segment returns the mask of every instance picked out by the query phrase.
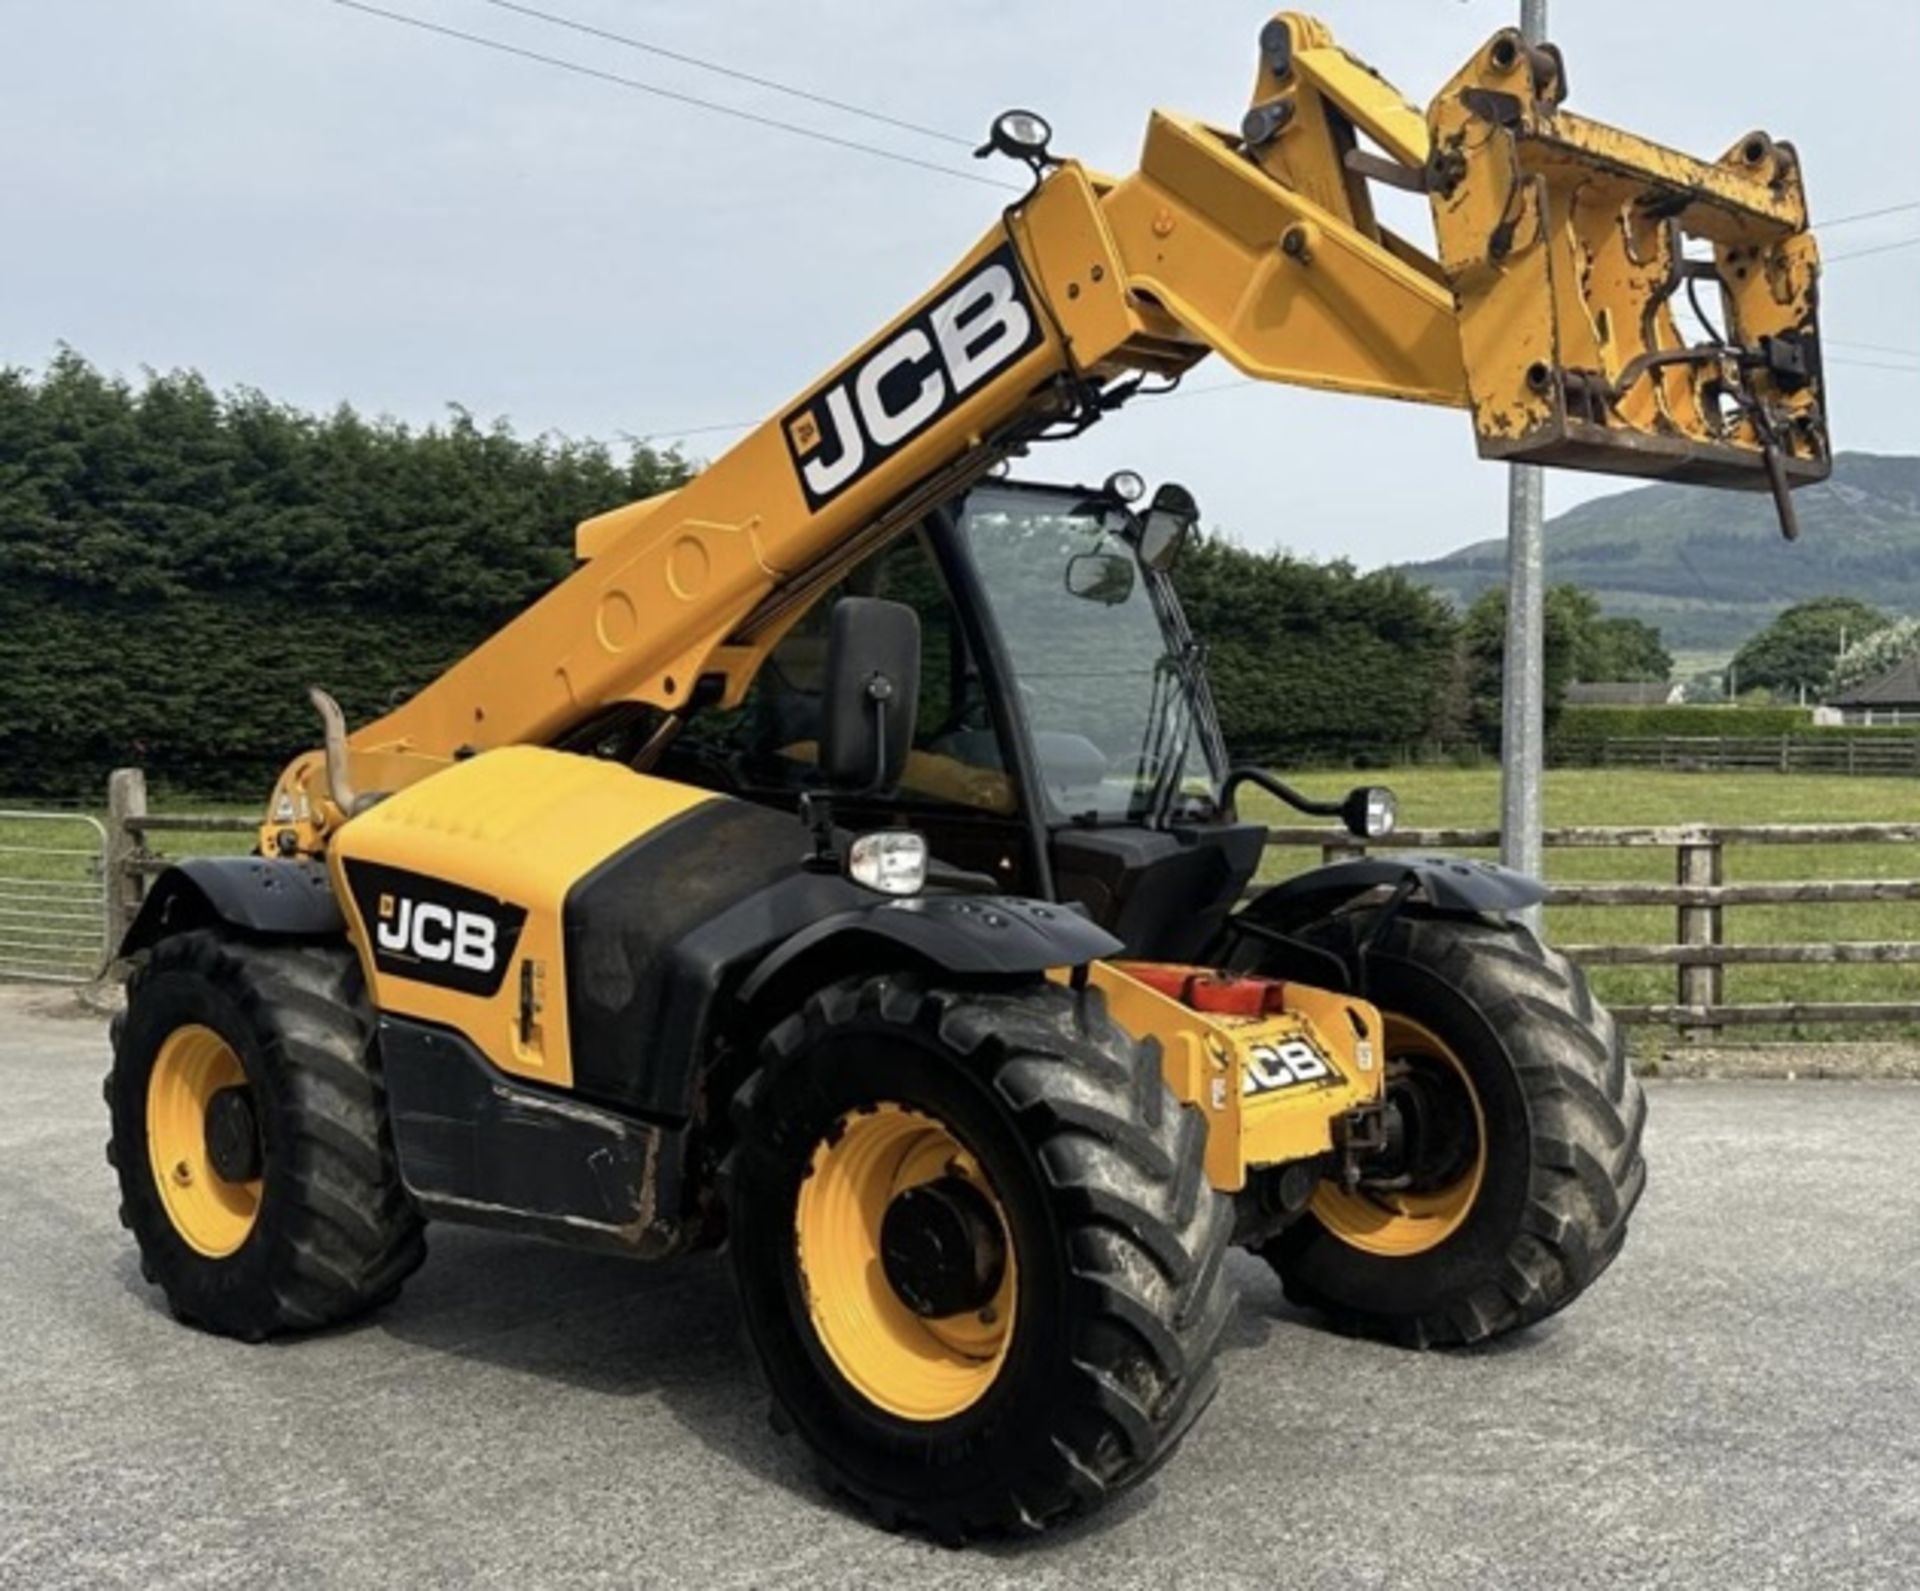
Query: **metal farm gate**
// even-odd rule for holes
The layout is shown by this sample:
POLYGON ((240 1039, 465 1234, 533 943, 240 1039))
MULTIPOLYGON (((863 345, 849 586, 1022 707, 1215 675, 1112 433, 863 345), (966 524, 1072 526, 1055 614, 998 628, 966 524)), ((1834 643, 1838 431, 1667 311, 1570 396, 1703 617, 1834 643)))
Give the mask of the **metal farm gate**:
POLYGON ((106 830, 100 821, 86 814, 49 811, 0 810, 0 979, 85 983, 98 975, 106 958, 107 925, 106 830))

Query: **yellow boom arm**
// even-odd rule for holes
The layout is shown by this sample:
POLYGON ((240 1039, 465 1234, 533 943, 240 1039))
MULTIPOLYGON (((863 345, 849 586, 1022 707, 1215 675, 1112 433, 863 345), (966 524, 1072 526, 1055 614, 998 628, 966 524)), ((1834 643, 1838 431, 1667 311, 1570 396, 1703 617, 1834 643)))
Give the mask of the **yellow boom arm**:
POLYGON ((1787 486, 1829 469, 1814 311, 1817 259, 1792 146, 1752 133, 1716 164, 1700 162, 1560 110, 1566 75, 1558 54, 1498 33, 1421 113, 1309 18, 1284 12, 1265 27, 1252 106, 1237 131, 1154 112, 1137 172, 1116 181, 1069 160, 1037 162, 1035 184, 922 300, 682 488, 582 524, 581 568, 397 710, 335 745, 334 774, 311 752, 283 774, 262 838, 271 849, 317 851, 360 792, 399 789, 472 750, 512 743, 551 743, 623 702, 682 712, 702 680, 734 703, 787 622, 854 561, 1044 432, 1090 423, 1139 382, 1178 377, 1213 352, 1260 380, 1470 408, 1482 455, 1726 485, 1771 485, 1785 506, 1787 486), (1379 225, 1370 197, 1374 182, 1428 194, 1437 245, 1431 255, 1379 225), (1691 344, 1675 321, 1675 293, 1715 286, 1722 323, 1691 344), (1711 259, 1686 255, 1687 235, 1711 244, 1711 259))

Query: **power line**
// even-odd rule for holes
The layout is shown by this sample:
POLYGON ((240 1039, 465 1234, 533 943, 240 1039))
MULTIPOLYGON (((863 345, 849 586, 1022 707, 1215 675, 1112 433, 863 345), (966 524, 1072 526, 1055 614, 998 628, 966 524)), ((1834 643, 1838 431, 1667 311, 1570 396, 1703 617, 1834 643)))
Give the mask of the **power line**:
POLYGON ((1019 191, 1018 186, 983 174, 952 167, 723 104, 617 74, 369 4, 364 0, 327 0, 331 4, 414 29, 530 61, 648 95, 720 114, 817 142, 1005 191, 1019 191))
POLYGON ((1920 209, 1920 200, 1913 200, 1866 211, 1853 213, 1830 220, 1814 222, 1815 230, 1822 231, 1853 223, 1920 209))
POLYGON ((661 430, 642 434, 620 433, 624 439, 633 443, 644 445, 659 441, 676 441, 695 436, 752 429, 762 423, 759 419, 747 421, 709 424, 693 427, 661 430))
POLYGON ((1906 358, 1920 359, 1920 348, 1911 348, 1828 337, 1824 339, 1829 345, 1894 355, 1906 358))
POLYGON ((1835 356, 1828 356, 1825 363, 1851 366, 1857 368, 1879 370, 1920 376, 1920 365, 1899 364, 1835 356))
POLYGON ((1826 265, 1902 249, 1920 246, 1920 236, 1908 238, 1826 257, 1822 263, 1826 265))
POLYGON ((532 18, 543 22, 765 89, 952 145, 971 149, 977 141, 727 66, 511 0, 477 0, 500 10, 532 18))

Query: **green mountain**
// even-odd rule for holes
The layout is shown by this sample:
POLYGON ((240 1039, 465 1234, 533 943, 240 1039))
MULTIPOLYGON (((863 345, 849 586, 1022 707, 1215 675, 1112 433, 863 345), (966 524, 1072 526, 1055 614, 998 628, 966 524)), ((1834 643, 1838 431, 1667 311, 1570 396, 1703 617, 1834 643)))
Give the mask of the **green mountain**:
MULTIPOLYGON (((1798 543, 1783 541, 1769 495, 1666 485, 1649 486, 1591 500, 1547 522, 1548 580, 1578 584, 1597 594, 1607 615, 1638 618, 1658 626, 1670 651, 1730 653, 1786 606, 1826 593, 1855 596, 1895 613, 1920 614, 1920 457, 1842 453, 1830 480, 1795 493, 1802 530, 1798 543)), ((1505 541, 1489 540, 1404 571, 1462 606, 1505 579, 1505 541)))

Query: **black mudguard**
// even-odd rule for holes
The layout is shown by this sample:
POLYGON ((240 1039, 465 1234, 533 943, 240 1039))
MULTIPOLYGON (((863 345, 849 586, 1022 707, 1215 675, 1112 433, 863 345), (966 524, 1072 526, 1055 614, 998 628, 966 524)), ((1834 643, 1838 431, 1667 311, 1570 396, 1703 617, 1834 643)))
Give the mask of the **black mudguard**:
POLYGON ((155 881, 116 953, 128 957, 170 936, 205 927, 223 926, 256 938, 311 938, 343 935, 344 920, 323 866, 311 861, 270 859, 253 856, 194 857, 168 868, 155 881))
POLYGON ((1274 972, 1335 988, 1364 991, 1364 970, 1323 949, 1292 938, 1299 930, 1370 894, 1380 893, 1382 911, 1414 910, 1428 916, 1474 917, 1497 916, 1541 903, 1548 893, 1541 882, 1495 863, 1449 856, 1390 855, 1356 858, 1309 870, 1261 892, 1229 920, 1216 959, 1229 966, 1274 972))
POLYGON ((828 916, 798 933, 762 962, 740 990, 742 1000, 752 1003, 786 971, 818 956, 847 961, 851 967, 868 961, 875 950, 963 978, 1037 975, 1054 968, 1078 966, 1120 952, 1122 942, 1071 907, 1006 896, 924 896, 882 900, 828 916))
POLYGON ((1281 930, 1327 914, 1349 900, 1383 887, 1396 890, 1411 884, 1409 899, 1440 915, 1492 915, 1525 908, 1545 900, 1546 888, 1538 881, 1492 862, 1448 856, 1395 855, 1366 857, 1334 863, 1296 875, 1260 893, 1242 912, 1248 919, 1281 930))

